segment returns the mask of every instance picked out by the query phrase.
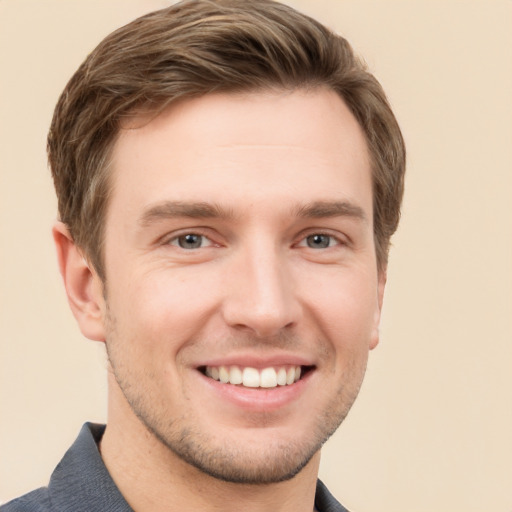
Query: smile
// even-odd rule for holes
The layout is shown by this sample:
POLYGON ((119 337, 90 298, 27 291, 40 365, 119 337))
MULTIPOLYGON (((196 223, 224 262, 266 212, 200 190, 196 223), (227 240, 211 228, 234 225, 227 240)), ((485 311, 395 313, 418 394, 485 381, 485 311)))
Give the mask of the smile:
POLYGON ((312 367, 291 366, 269 367, 261 369, 257 369, 252 367, 242 367, 234 365, 232 366, 207 366, 203 368, 203 373, 212 379, 220 382, 226 384, 236 385, 251 388, 274 388, 278 386, 284 386, 291 385, 298 381, 305 372, 309 371, 312 367))

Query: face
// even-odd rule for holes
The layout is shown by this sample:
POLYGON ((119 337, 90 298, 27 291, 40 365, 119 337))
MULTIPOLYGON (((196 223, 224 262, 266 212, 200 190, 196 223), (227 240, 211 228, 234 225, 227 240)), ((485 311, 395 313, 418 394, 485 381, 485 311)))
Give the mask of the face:
POLYGON ((211 95, 179 103, 149 122, 135 122, 122 130, 113 155, 113 189, 106 220, 105 243, 106 292, 104 322, 107 350, 115 380, 113 398, 118 422, 141 422, 157 441, 160 449, 214 477, 233 482, 266 483, 289 479, 303 468, 342 421, 357 395, 366 366, 368 351, 375 346, 384 278, 378 274, 373 237, 371 172, 364 136, 346 106, 333 92, 321 90, 237 95, 211 95))

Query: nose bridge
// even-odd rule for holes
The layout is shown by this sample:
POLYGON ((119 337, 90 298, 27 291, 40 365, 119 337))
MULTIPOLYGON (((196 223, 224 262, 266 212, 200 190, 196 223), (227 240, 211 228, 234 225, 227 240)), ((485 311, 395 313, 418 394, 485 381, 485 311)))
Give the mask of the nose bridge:
POLYGON ((266 337, 278 334, 281 330, 294 324, 298 319, 300 307, 294 292, 294 285, 285 251, 281 249, 267 237, 255 237, 252 243, 245 245, 237 255, 236 271, 228 277, 229 281, 228 293, 225 299, 224 312, 226 322, 233 327, 250 329, 259 337, 266 337))

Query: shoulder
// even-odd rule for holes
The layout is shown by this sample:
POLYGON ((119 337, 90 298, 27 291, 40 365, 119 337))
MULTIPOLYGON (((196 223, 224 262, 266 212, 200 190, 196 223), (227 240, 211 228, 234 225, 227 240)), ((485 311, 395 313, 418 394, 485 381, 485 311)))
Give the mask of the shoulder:
POLYGON ((47 488, 40 488, 13 500, 5 504, 0 506, 0 512, 49 512, 51 509, 49 496, 47 488))

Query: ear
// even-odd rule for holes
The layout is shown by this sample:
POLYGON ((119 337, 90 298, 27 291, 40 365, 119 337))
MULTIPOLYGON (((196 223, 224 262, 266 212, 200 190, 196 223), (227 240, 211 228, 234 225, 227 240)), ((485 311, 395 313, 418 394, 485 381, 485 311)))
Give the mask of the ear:
POLYGON ((370 342, 370 350, 374 349, 379 342, 380 337, 380 333, 379 329, 382 309, 384 294, 385 287, 387 279, 387 270, 388 269, 384 268, 378 271, 377 294, 377 300, 375 312, 374 317, 373 330, 370 342))
POLYGON ((64 282, 69 304, 81 331, 87 338, 97 341, 105 341, 104 317, 105 313, 105 303, 103 293, 103 286, 101 280, 95 271, 87 262, 73 240, 65 224, 61 222, 56 222, 52 230, 57 252, 59 268, 64 282))

